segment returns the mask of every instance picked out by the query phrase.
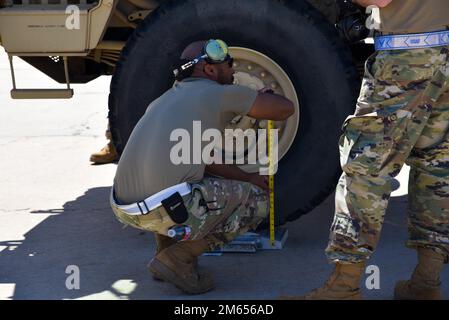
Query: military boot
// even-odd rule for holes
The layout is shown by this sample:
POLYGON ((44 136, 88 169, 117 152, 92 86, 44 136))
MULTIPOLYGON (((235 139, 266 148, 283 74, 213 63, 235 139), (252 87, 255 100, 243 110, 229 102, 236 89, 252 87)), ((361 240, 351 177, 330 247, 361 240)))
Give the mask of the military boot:
POLYGON ((155 255, 159 254, 161 251, 170 246, 177 243, 177 241, 167 236, 162 235, 158 233, 155 233, 156 247, 156 251, 155 255))
MULTIPOLYGON (((176 243, 177 243, 177 241, 167 236, 162 235, 157 233, 155 233, 156 245, 156 251, 155 255, 159 254, 161 251, 176 243)), ((195 257, 193 262, 195 266, 196 268, 198 264, 198 259, 199 258, 195 257)))
POLYGON ((108 140, 110 140, 109 143, 98 152, 91 155, 90 160, 92 162, 96 164, 103 164, 112 163, 118 160, 119 157, 115 147, 112 141, 112 137, 111 132, 107 130, 105 135, 108 140))
POLYGON ((98 152, 97 153, 93 153, 90 158, 90 161, 96 164, 104 164, 116 162, 118 159, 118 154, 112 142, 110 142, 98 152))
POLYGON ((445 257, 431 249, 423 248, 417 248, 418 256, 418 263, 412 275, 410 280, 404 281, 398 281, 395 286, 394 297, 397 300, 441 300, 442 298, 440 275, 445 261, 445 257))
POLYGON ((361 277, 364 271, 365 263, 361 262, 362 263, 350 264, 346 264, 336 263, 335 268, 333 272, 323 286, 314 290, 305 296, 295 297, 296 296, 288 297, 280 297, 280 299, 291 300, 361 300, 362 298, 360 291, 359 285, 361 277))
POLYGON ((209 274, 199 273, 195 263, 196 258, 198 257, 209 249, 209 241, 205 239, 200 240, 182 241, 172 245, 164 249, 153 258, 149 265, 149 269, 156 277, 171 283, 188 294, 200 294, 211 290, 214 286, 212 277, 209 274))
MULTIPOLYGON (((161 251, 176 243, 177 243, 177 241, 167 236, 162 235, 158 233, 155 233, 156 246, 156 250, 155 255, 159 254, 161 251)), ((156 274, 153 274, 153 279, 160 281, 163 281, 163 279, 158 277, 156 274)))

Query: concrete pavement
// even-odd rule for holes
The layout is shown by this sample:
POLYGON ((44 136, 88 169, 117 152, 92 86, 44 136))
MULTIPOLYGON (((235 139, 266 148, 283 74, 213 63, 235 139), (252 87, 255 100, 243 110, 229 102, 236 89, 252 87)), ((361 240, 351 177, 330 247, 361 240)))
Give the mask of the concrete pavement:
MULTIPOLYGON (((12 100, 9 96, 11 83, 6 54, 0 53, 0 299, 272 299, 279 295, 302 294, 322 284, 332 268, 327 264, 324 253, 333 212, 332 196, 311 213, 288 225, 289 235, 285 248, 280 251, 265 251, 254 254, 227 254, 217 257, 201 257, 200 265, 212 271, 216 279, 216 290, 200 296, 186 296, 171 285, 153 280, 145 268, 155 248, 152 235, 130 228, 124 228, 115 220, 108 203, 109 190, 115 171, 116 165, 92 166, 88 160, 91 153, 100 149, 105 143, 104 132, 107 122, 107 96, 110 77, 103 77, 85 85, 74 85, 75 95, 72 100, 12 100), (72 264, 80 268, 80 290, 66 289, 66 268, 72 264)), ((367 299, 391 299, 394 281, 409 277, 416 260, 414 252, 403 247, 407 236, 405 215, 407 175, 405 170, 400 177, 401 188, 395 192, 387 216, 379 248, 370 263, 380 268, 380 290, 363 290, 367 299)), ((17 80, 20 87, 56 87, 61 86, 18 59, 17 80)), ((442 281, 445 296, 449 297, 449 268, 445 268, 442 281)))

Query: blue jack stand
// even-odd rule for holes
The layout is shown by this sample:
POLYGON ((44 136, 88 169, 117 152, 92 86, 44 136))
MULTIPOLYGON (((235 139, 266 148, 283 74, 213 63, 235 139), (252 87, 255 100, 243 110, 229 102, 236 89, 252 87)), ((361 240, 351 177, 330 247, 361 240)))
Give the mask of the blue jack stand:
POLYGON ((258 233, 252 232, 248 232, 236 238, 232 241, 224 245, 224 246, 213 251, 207 252, 202 255, 207 256, 219 256, 223 254, 228 252, 237 253, 255 253, 259 250, 281 250, 284 246, 288 236, 288 229, 284 227, 280 227, 275 229, 275 241, 273 247, 270 242, 269 230, 264 230, 258 233))

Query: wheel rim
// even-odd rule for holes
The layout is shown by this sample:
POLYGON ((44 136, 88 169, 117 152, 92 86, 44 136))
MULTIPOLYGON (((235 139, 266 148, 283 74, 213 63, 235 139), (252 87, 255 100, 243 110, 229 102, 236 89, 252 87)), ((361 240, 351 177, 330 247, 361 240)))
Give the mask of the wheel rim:
MULTIPOLYGON (((259 90, 265 87, 269 87, 276 93, 285 96, 294 103, 295 111, 294 115, 285 121, 273 121, 274 129, 279 129, 278 146, 278 155, 279 161, 286 154, 292 145, 298 131, 300 115, 299 100, 292 82, 284 70, 274 61, 267 56, 257 51, 251 49, 240 47, 230 47, 230 53, 234 59, 235 81, 233 83, 249 87, 255 90, 259 90)), ((267 128, 267 120, 257 121, 255 118, 237 116, 225 129, 242 129, 243 131, 250 128, 257 129, 267 128)), ((259 164, 246 164, 240 166, 244 171, 253 172, 259 171, 259 164)), ((256 147, 257 141, 250 141, 245 148, 245 153, 256 147)), ((235 158, 236 154, 225 153, 225 158, 231 159, 235 158)))

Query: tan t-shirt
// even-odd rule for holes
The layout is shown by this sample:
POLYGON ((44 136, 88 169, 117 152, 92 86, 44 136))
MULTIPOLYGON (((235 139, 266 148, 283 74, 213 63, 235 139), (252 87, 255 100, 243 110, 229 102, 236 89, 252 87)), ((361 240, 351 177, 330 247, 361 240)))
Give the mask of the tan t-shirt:
MULTIPOLYGON (((200 181, 203 177, 205 166, 196 148, 196 163, 200 158, 201 164, 194 164, 193 121, 201 121, 201 134, 207 129, 213 128, 223 131, 228 122, 238 115, 246 115, 249 111, 255 100, 258 93, 246 87, 235 85, 221 85, 216 82, 201 78, 189 78, 176 83, 173 87, 149 105, 144 115, 139 121, 133 131, 119 161, 114 182, 114 189, 117 197, 120 202, 127 204, 142 200, 168 187, 184 182, 200 181), (173 146, 178 145, 181 140, 178 136, 177 141, 170 141, 170 136, 175 129, 185 129, 190 134, 190 164, 175 164, 171 161, 170 154, 173 146)), ((204 146, 211 142, 201 142, 201 151, 204 146)))
POLYGON ((380 9, 381 26, 380 31, 387 33, 399 34, 418 33, 443 30, 449 26, 449 0, 393 0, 388 6, 380 9))

